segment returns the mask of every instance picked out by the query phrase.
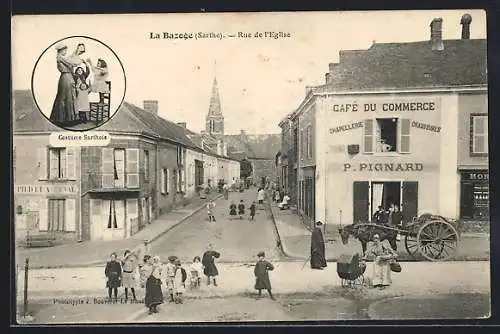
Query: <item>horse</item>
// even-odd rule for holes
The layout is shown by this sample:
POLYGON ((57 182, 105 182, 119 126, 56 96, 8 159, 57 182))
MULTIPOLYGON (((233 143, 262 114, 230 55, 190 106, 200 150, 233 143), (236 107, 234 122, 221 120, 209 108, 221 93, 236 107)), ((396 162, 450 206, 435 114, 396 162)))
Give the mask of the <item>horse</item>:
POLYGON ((381 241, 388 240, 392 248, 396 251, 397 249, 397 245, 396 240, 398 232, 396 230, 388 229, 384 229, 384 225, 380 225, 369 223, 367 224, 356 223, 349 225, 339 228, 339 232, 343 244, 347 246, 350 235, 356 238, 361 242, 363 253, 365 255, 367 248, 368 242, 373 240, 373 235, 378 234, 381 241))

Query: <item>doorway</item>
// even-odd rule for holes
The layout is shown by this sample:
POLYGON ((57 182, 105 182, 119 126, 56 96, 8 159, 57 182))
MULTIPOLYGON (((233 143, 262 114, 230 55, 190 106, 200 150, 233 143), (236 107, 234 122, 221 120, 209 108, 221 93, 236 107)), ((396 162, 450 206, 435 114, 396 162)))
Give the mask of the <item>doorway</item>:
POLYGON ((378 208, 378 206, 383 206, 384 210, 388 210, 392 204, 398 205, 401 209, 401 182, 372 182, 371 191, 371 204, 370 217, 372 217, 374 213, 378 208))

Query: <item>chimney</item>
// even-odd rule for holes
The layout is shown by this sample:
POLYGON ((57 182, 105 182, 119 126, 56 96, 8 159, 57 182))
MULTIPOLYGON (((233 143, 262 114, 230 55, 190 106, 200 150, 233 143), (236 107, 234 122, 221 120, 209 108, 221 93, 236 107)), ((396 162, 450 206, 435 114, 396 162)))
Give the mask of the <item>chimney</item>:
POLYGON ((313 87, 311 86, 306 86, 305 88, 306 92, 306 97, 311 91, 312 93, 313 87))
POLYGON ((472 21, 472 18, 470 14, 464 14, 461 19, 460 25, 461 24, 462 26, 462 40, 470 39, 470 25, 472 21))
POLYGON ((328 72, 329 73, 325 73, 325 82, 327 85, 330 81, 330 73, 328 72))
POLYGON ((331 73, 336 69, 339 64, 337 63, 329 63, 329 72, 331 73))
POLYGON ((158 115, 158 101, 156 100, 145 100, 143 103, 143 107, 145 111, 150 112, 156 115, 158 115))
POLYGON ((185 122, 179 122, 176 124, 186 129, 187 127, 187 123, 185 122))
POLYGON ((445 48, 444 47, 442 39, 442 25, 443 19, 441 18, 437 18, 433 19, 430 25, 431 29, 431 40, 432 50, 436 50, 441 51, 445 48))

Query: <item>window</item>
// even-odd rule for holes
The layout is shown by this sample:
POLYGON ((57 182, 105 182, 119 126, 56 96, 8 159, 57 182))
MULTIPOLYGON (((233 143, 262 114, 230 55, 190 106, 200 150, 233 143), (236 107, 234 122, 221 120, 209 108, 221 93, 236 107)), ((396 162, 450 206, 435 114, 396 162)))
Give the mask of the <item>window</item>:
POLYGON ((125 149, 115 149, 113 153, 114 155, 114 183, 115 187, 122 188, 125 186, 125 149))
POLYGON ((377 118, 376 120, 368 119, 364 122, 363 145, 365 154, 391 152, 410 153, 410 119, 386 118, 377 118))
POLYGON ((308 126, 307 129, 307 158, 311 158, 312 156, 312 130, 311 126, 308 126))
POLYGON ((470 130, 471 138, 470 149, 471 147, 471 153, 476 154, 488 154, 488 119, 487 115, 472 115, 471 118, 470 130))
POLYGON ((118 223, 116 205, 115 200, 111 200, 109 201, 105 201, 105 203, 109 202, 109 213, 107 221, 107 228, 110 229, 117 229, 118 227, 118 223))
POLYGON ((380 118, 376 120, 376 152, 396 152, 398 142, 397 138, 398 122, 398 118, 380 118))
POLYGON ((300 158, 303 159, 304 157, 304 132, 302 129, 300 132, 300 158))
POLYGON ((48 231, 59 232, 65 231, 65 199, 49 199, 48 204, 48 231))
POLYGON ((177 185, 176 183, 177 192, 179 193, 183 191, 183 182, 184 184, 183 175, 183 171, 184 170, 181 169, 177 170, 177 185))
POLYGON ((102 187, 105 188, 114 188, 112 187, 122 188, 126 187, 133 188, 139 187, 139 149, 108 148, 102 148, 102 187))
POLYGON ((169 173, 168 169, 165 169, 165 168, 161 170, 161 193, 165 195, 169 193, 169 173))
POLYGON ((49 148, 49 179, 61 179, 65 178, 66 174, 66 150, 63 148, 49 148))
POLYGON ((179 145, 178 147, 177 145, 177 164, 182 167, 184 159, 184 154, 183 147, 179 145))
POLYGON ((209 131, 210 133, 215 132, 215 120, 211 120, 213 119, 209 120, 209 131))
POLYGON ((149 178, 149 153, 146 149, 144 152, 144 174, 145 180, 148 180, 149 178))

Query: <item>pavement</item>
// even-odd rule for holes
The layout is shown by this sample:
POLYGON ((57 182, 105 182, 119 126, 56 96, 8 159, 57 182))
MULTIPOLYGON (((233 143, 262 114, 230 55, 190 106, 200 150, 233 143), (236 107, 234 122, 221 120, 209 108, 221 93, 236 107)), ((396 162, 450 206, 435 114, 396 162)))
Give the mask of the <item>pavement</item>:
MULTIPOLYGON (((279 233, 279 237, 284 254, 291 259, 296 259, 305 260, 310 254, 310 243, 311 231, 301 221, 298 215, 289 210, 280 210, 275 203, 271 203, 271 208, 275 224, 279 233)), ((490 238, 488 233, 462 233, 459 245, 454 256, 449 259, 451 261, 489 261, 490 257, 490 238)), ((356 239, 350 238, 348 244, 344 245, 341 241, 338 231, 339 226, 334 224, 327 224, 325 235, 325 249, 327 261, 336 261, 341 254, 347 254, 362 253, 361 243, 356 239)), ((407 252, 404 243, 404 235, 401 240, 397 243, 399 261, 415 261, 407 252)))
MULTIPOLYGON (((160 216, 137 233, 129 238, 120 240, 102 241, 89 241, 69 243, 52 247, 44 247, 32 248, 16 247, 15 253, 16 259, 16 264, 22 268, 24 267, 25 259, 29 257, 29 264, 30 268, 48 268, 79 267, 105 265, 107 257, 113 252, 123 253, 125 249, 137 250, 138 252, 144 252, 144 241, 153 242, 175 227, 182 223, 200 211, 204 208, 208 199, 192 198, 189 204, 177 208, 160 216)), ((211 195, 214 199, 222 196, 216 193, 211 195)))
POLYGON ((184 262, 191 262, 195 256, 201 256, 210 242, 215 250, 221 253, 218 262, 230 263, 235 262, 247 262, 254 263, 257 259, 256 254, 260 251, 264 251, 269 259, 276 260, 282 260, 282 255, 276 243, 276 231, 270 215, 270 211, 265 209, 265 205, 257 206, 255 220, 249 221, 249 207, 252 201, 256 201, 257 190, 253 188, 242 192, 230 192, 228 200, 221 198, 215 202, 216 206, 214 210, 215 222, 209 222, 206 210, 201 210, 157 240, 151 243, 151 254, 159 255, 161 259, 166 259, 171 255, 175 255, 184 262), (242 199, 247 207, 243 219, 229 217, 229 206, 231 202, 238 204, 242 199))
MULTIPOLYGON (((162 311, 163 315, 147 316, 144 305, 127 303, 107 304, 104 298, 106 294, 103 268, 96 267, 49 269, 40 269, 29 271, 29 312, 34 314, 35 321, 46 322, 61 321, 62 317, 66 317, 68 322, 76 321, 76 314, 91 322, 101 321, 112 322, 127 322, 160 320, 164 321, 189 321, 190 319, 210 321, 220 319, 209 314, 202 316, 184 314, 178 310, 191 304, 195 310, 209 304, 214 306, 219 315, 224 314, 230 318, 227 311, 217 310, 219 304, 226 310, 232 309, 224 302, 215 300, 221 299, 234 300, 237 305, 255 297, 253 269, 252 265, 247 263, 219 263, 220 274, 217 287, 202 285, 201 289, 188 289, 185 295, 186 303, 182 306, 166 304, 160 308, 166 310, 179 306, 175 312, 179 312, 177 318, 170 318, 170 312, 162 311), (105 314, 114 313, 108 318, 105 314), (122 314, 120 318, 115 313, 122 314)), ((275 269, 270 275, 274 293, 279 301, 297 304, 297 299, 308 299, 311 307, 328 299, 339 298, 344 301, 337 303, 337 308, 351 307, 353 300, 387 301, 391 298, 412 298, 455 294, 488 296, 490 292, 490 262, 482 261, 454 262, 408 262, 402 264, 403 269, 401 273, 393 274, 393 283, 387 290, 365 289, 362 295, 345 302, 344 289, 340 288, 341 283, 336 270, 336 265, 329 263, 325 270, 313 270, 296 262, 275 262, 275 269)), ((18 292, 18 302, 22 300, 23 286, 20 274, 18 292)), ((265 320, 269 318, 261 319, 257 315, 249 316, 250 320, 265 320)), ((234 306, 232 313, 248 310, 234 306)), ((144 292, 141 288, 137 293, 139 300, 143 298, 144 292)), ((365 277, 371 276, 371 265, 369 263, 365 277)), ((123 298, 123 289, 121 289, 119 298, 123 298)), ((372 317, 381 317, 372 311, 372 317)), ((263 308, 267 305, 271 301, 264 301, 263 308)), ((276 315, 275 321, 283 319, 276 315)), ((240 313, 240 320, 245 320, 240 313)), ((337 319, 336 314, 330 316, 337 319)), ((385 307, 382 302, 380 309, 385 307)))

